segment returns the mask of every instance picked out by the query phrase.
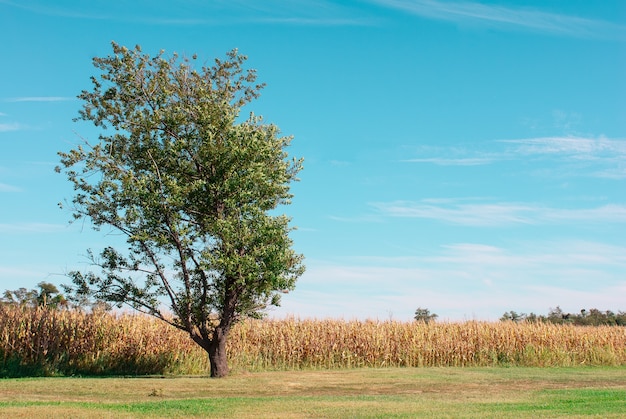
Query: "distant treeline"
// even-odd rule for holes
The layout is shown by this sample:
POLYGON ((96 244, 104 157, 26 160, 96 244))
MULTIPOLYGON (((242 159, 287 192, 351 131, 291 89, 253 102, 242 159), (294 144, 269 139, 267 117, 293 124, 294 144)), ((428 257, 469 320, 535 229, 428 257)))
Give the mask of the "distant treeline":
POLYGON ((507 312, 499 319, 502 321, 525 322, 540 322, 558 324, 568 324, 586 326, 615 325, 616 326, 626 326, 626 312, 620 311, 616 313, 610 310, 603 311, 593 308, 588 310, 583 309, 578 313, 566 313, 558 305, 555 309, 551 309, 547 315, 538 315, 532 312, 529 314, 512 311, 507 312))

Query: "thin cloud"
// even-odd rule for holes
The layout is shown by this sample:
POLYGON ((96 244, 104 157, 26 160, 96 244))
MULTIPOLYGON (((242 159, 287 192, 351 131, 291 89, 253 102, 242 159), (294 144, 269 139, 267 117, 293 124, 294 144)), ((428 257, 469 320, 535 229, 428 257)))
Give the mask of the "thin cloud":
POLYGON ((626 223, 626 206, 620 205, 607 205, 594 208, 572 209, 553 208, 541 206, 535 204, 515 203, 489 203, 467 204, 454 202, 437 204, 426 201, 411 202, 401 201, 394 202, 382 202, 369 204, 381 215, 390 217, 430 219, 453 224, 478 227, 482 226, 531 225, 550 223, 566 223, 574 221, 613 223, 626 223))
MULTIPOLYGON (((531 159, 537 160, 550 158, 565 163, 576 163, 576 170, 570 174, 577 176, 583 175, 614 179, 626 179, 626 139, 612 139, 604 137, 588 137, 554 136, 533 138, 496 140, 491 143, 490 152, 484 152, 479 149, 472 149, 456 147, 436 147, 424 146, 419 148, 417 153, 421 156, 404 160, 400 162, 432 164, 442 166, 475 166, 491 164, 505 161, 512 162, 517 160, 527 162, 531 159)), ((555 166, 551 165, 550 170, 553 171, 555 166)), ((561 166, 563 170, 569 166, 561 166)))
POLYGON ((624 247, 594 242, 580 240, 567 242, 555 241, 528 243, 515 249, 511 249, 478 243, 458 243, 442 246, 443 254, 438 256, 422 259, 420 263, 438 263, 506 267, 510 268, 533 267, 542 266, 544 270, 549 268, 574 267, 580 270, 585 267, 602 266, 626 266, 626 255, 624 247))
MULTIPOLYGON (((621 139, 573 137, 546 137, 515 140, 503 140, 502 143, 512 146, 507 152, 513 158, 552 158, 565 163, 575 164, 575 170, 569 174, 577 176, 584 175, 617 180, 626 178, 626 140, 621 139)), ((564 170, 569 166, 563 166, 564 170)))
POLYGON ((36 13, 46 15, 82 19, 106 19, 106 15, 85 14, 74 10, 46 5, 33 3, 29 4, 24 4, 12 1, 4 0, 0 0, 0 4, 3 4, 36 13))
POLYGON ((175 10, 166 5, 138 1, 134 2, 135 9, 125 4, 121 5, 109 4, 98 13, 82 11, 79 7, 69 8, 41 3, 25 5, 6 0, 0 0, 1 3, 27 10, 34 13, 73 19, 94 20, 106 20, 127 23, 154 25, 199 26, 203 25, 220 26, 232 24, 273 24, 331 26, 370 25, 374 18, 355 16, 354 11, 332 2, 320 0, 316 1, 294 1, 286 2, 278 0, 259 2, 240 1, 234 0, 227 2, 208 2, 186 1, 178 2, 175 10))
POLYGON ((31 223, 19 223, 9 224, 5 223, 0 225, 0 233, 8 234, 13 233, 53 233, 61 231, 67 229, 67 225, 60 224, 38 223, 35 222, 31 223))
POLYGON ((0 183, 0 192, 19 192, 22 190, 19 188, 8 184, 2 183, 0 183))
POLYGON ((31 97, 22 97, 10 98, 5 101, 10 102, 54 102, 65 101, 76 100, 72 97, 50 96, 33 96, 31 97))
POLYGON ((443 147, 426 145, 422 145, 411 151, 417 154, 415 157, 399 160, 400 162, 409 163, 419 163, 432 164, 440 166, 478 166, 491 164, 500 160, 504 157, 502 153, 494 152, 492 146, 489 152, 483 151, 480 146, 472 147, 467 145, 443 147))
POLYGON ((311 261, 296 290, 283 300, 283 305, 271 314, 280 317, 296 314, 305 317, 348 317, 385 319, 392 316, 410 320, 417 306, 425 306, 440 315, 440 319, 462 320, 472 318, 497 320, 504 311, 513 310, 546 314, 550 307, 560 306, 567 311, 595 307, 609 309, 619 308, 619 297, 626 286, 622 273, 626 267, 626 248, 597 242, 568 240, 564 241, 538 241, 524 242, 505 247, 484 243, 452 243, 432 249, 432 254, 407 258, 361 255, 357 261, 345 260, 338 262, 311 261))
POLYGON ((620 158, 626 157, 626 140, 610 139, 602 137, 598 138, 570 137, 544 137, 542 138, 537 138, 513 140, 500 140, 504 143, 516 145, 514 152, 528 155, 533 154, 557 154, 576 157, 582 159, 596 159, 601 157, 620 158))
POLYGON ((370 214, 366 215, 350 217, 346 217, 331 215, 328 218, 334 221, 346 223, 369 223, 382 222, 381 217, 375 215, 370 214))
POLYGON ((445 166, 473 166, 491 164, 494 160, 491 158, 482 157, 474 158, 443 158, 435 157, 433 158, 418 158, 402 160, 402 162, 415 163, 431 163, 436 165, 445 166))
POLYGON ((49 274, 42 269, 24 269, 20 267, 16 267, 0 266, 0 279, 6 278, 6 280, 15 281, 19 279, 32 281, 36 278, 46 278, 49 274))
POLYGON ((400 10, 421 17, 460 23, 470 23, 505 29, 517 29, 556 34, 570 37, 612 39, 621 41, 626 40, 626 27, 615 23, 541 11, 536 9, 486 4, 474 1, 456 1, 452 2, 435 0, 371 0, 379 5, 400 10))
POLYGON ((595 172, 595 176, 602 178, 618 180, 625 179, 626 177, 626 165, 623 163, 621 163, 620 167, 610 169, 602 170, 595 172))
POLYGON ((0 132, 6 132, 15 131, 19 130, 23 128, 19 123, 9 123, 5 124, 0 124, 0 132))
POLYGON ((483 204, 459 204, 437 205, 432 203, 396 201, 397 202, 382 202, 369 204, 382 215, 390 217, 432 219, 454 224, 473 226, 495 226, 515 224, 532 224, 534 220, 533 214, 537 211, 536 207, 528 205, 509 203, 483 204))

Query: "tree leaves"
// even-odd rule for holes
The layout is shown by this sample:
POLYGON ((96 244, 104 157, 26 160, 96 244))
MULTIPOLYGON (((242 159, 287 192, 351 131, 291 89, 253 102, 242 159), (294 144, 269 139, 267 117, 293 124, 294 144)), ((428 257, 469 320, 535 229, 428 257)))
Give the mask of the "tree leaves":
POLYGON ((163 50, 153 57, 143 53, 139 46, 131 49, 113 43, 113 56, 94 58, 93 64, 101 72, 91 79, 92 89, 80 92, 83 106, 77 119, 91 122, 104 130, 93 145, 88 142, 60 155, 62 164, 56 171, 64 171, 77 192, 72 200, 74 217, 90 219, 95 227, 109 226, 126 236, 129 249, 106 248, 92 263, 100 268, 101 274, 72 272, 73 289, 117 304, 123 303, 163 319, 167 310, 176 316, 170 323, 189 332, 196 341, 200 333, 206 338, 215 326, 227 333, 233 321, 248 316, 258 316, 268 304, 278 304, 280 292, 294 288, 296 279, 303 273, 302 257, 293 251, 288 217, 268 213, 291 200, 290 185, 302 168, 302 159, 290 159, 285 149, 293 138, 281 136, 279 129, 252 114, 245 121, 240 118, 241 108, 257 97, 263 85, 257 83, 255 71, 243 69, 246 57, 233 50, 210 67, 192 68, 197 58, 165 57, 163 50))

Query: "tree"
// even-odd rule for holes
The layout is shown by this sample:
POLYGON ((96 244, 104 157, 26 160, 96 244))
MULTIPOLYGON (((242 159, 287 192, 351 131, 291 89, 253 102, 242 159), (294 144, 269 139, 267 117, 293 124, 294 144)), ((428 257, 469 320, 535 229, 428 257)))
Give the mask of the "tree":
POLYGON ((303 257, 293 251, 288 216, 275 214, 277 206, 291 203, 290 184, 302 167, 302 159, 290 158, 285 150, 292 138, 279 135, 279 129, 251 113, 246 120, 239 115, 242 107, 258 97, 263 85, 257 84, 255 71, 242 68, 246 58, 233 49, 224 60, 216 59, 214 65, 196 70, 192 64, 198 58, 165 57, 163 51, 152 57, 144 54, 139 46, 131 49, 112 43, 113 55, 92 60, 100 75, 91 79, 93 89, 79 94, 84 103, 77 120, 89 121, 103 130, 95 145, 87 141, 68 152, 60 152, 61 163, 56 172, 64 171, 75 187, 72 209, 74 219, 89 219, 96 230, 106 226, 125 235, 128 249, 105 248, 99 255, 89 253, 92 262, 101 272, 70 272, 73 292, 116 304, 127 304, 139 311, 156 317, 183 331, 209 354, 212 377, 222 377, 228 374, 226 351, 227 337, 234 323, 248 316, 260 317, 266 307, 279 305, 280 293, 294 289, 296 280, 304 272, 303 257))
POLYGON ((66 299, 54 284, 42 281, 37 284, 39 290, 35 289, 29 290, 23 287, 16 290, 6 290, 0 299, 0 303, 14 305, 35 307, 39 306, 44 307, 55 308, 66 307, 68 303, 66 299))
POLYGON ((500 317, 500 321, 512 321, 517 323, 525 321, 527 319, 527 315, 524 313, 518 313, 512 310, 508 312, 505 312, 501 318, 500 317))
POLYGON ((417 321, 422 321, 428 323, 432 321, 435 321, 438 316, 438 315, 433 313, 431 314, 429 309, 424 309, 420 307, 416 309, 414 319, 417 321))
POLYGON ((67 306, 68 303, 66 299, 63 294, 61 294, 57 287, 53 284, 45 282, 39 282, 38 285, 39 290, 38 294, 36 298, 37 305, 45 307, 56 308, 63 307, 67 306))
POLYGON ((570 314, 566 313, 558 306, 555 308, 550 308, 548 315, 546 320, 551 323, 558 324, 570 323, 570 314))

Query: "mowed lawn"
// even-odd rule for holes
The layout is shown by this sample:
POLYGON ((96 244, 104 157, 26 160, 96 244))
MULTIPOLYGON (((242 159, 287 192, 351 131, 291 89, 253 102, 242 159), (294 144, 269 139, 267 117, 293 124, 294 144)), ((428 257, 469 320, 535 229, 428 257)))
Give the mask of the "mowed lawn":
POLYGON ((40 418, 197 417, 267 418, 332 417, 443 417, 458 418, 583 417, 616 418, 626 417, 626 367, 530 368, 447 368, 405 368, 245 373, 237 371, 224 380, 200 377, 86 378, 36 378, 0 380, 0 416, 14 418, 40 418))

